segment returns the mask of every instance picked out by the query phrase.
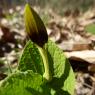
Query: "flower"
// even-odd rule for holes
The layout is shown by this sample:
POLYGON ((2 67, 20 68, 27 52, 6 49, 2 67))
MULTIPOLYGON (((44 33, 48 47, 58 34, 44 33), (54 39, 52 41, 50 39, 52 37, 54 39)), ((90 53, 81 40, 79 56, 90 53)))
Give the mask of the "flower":
POLYGON ((45 26, 43 22, 36 12, 31 8, 29 4, 26 4, 25 8, 24 17, 25 23, 26 31, 31 40, 38 45, 38 46, 43 47, 44 44, 48 41, 48 37, 47 32, 45 26))

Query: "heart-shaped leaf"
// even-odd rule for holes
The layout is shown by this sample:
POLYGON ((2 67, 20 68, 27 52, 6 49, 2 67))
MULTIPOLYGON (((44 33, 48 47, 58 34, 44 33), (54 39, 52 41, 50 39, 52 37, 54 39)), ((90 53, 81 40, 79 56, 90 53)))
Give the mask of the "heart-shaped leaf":
MULTIPOLYGON (((71 67, 71 66, 66 58, 63 53, 64 52, 60 50, 53 42, 49 41, 48 42, 46 45, 46 50, 48 55, 49 63, 50 70, 52 74, 51 74, 53 78, 52 77, 52 81, 48 83, 50 90, 51 88, 51 93, 53 93, 53 92, 57 94, 50 94, 53 95, 64 95, 64 93, 66 93, 65 95, 73 95, 74 91, 75 79, 73 71, 71 67)), ((38 62, 40 63, 35 62, 34 59, 36 60, 38 59, 42 60, 41 56, 40 55, 35 45, 35 44, 30 41, 29 41, 25 48, 20 61, 19 65, 19 69, 22 70, 23 70, 24 67, 26 71, 27 70, 29 69, 33 70, 35 73, 36 71, 39 68, 37 67, 42 68, 37 73, 41 74, 41 72, 40 72, 41 70, 43 74, 44 73, 43 64, 43 62, 41 61, 38 62), (39 65, 40 66, 36 67, 36 70, 34 70, 34 64, 36 66, 38 63, 39 65), (31 68, 26 68, 29 66, 27 66, 30 61, 30 64, 31 68), (31 62, 34 61, 34 63, 31 62), (35 56, 34 54, 35 51, 35 56), (39 56, 36 55, 38 54, 39 56)))
POLYGON ((43 62, 38 50, 36 46, 33 42, 29 41, 29 43, 28 41, 25 47, 20 60, 18 69, 21 71, 32 70, 37 73, 40 73, 42 75, 44 71, 43 62))
POLYGON ((49 62, 51 73, 52 71, 53 78, 51 82, 50 83, 51 88, 55 90, 56 94, 53 95, 73 95, 75 86, 75 79, 73 71, 71 65, 69 63, 68 59, 64 56, 63 51, 59 49, 56 45, 56 44, 51 41, 48 41, 47 45, 46 46, 46 50, 48 51, 48 55, 49 59, 48 57, 50 64, 49 62))
POLYGON ((36 73, 33 73, 33 71, 27 71, 25 72, 17 72, 13 74, 7 78, 5 79, 7 80, 4 80, 0 88, 0 95, 41 95, 40 92, 41 94, 40 90, 40 86, 42 83, 42 76, 36 73))

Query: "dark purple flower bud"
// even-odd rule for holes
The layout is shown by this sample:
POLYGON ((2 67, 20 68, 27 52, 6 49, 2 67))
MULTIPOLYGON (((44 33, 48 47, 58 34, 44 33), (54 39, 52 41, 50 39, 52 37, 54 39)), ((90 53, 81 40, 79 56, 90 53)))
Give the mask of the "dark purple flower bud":
POLYGON ((48 41, 48 37, 47 32, 45 26, 43 22, 36 12, 31 8, 29 4, 26 4, 25 8, 24 17, 25 23, 26 31, 31 40, 35 43, 41 47, 43 47, 44 44, 48 41))

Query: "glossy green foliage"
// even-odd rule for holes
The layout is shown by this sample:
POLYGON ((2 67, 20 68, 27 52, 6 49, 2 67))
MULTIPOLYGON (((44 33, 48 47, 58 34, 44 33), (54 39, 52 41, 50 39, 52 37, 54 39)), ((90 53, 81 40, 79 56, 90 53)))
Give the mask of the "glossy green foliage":
POLYGON ((32 41, 30 41, 28 42, 27 43, 25 47, 19 62, 19 67, 18 68, 20 71, 33 70, 33 72, 38 73, 42 75, 44 71, 43 62, 40 54, 39 53, 39 52, 35 44, 34 45, 32 41))
MULTIPOLYGON (((0 89, 0 95, 37 95, 34 93, 38 93, 36 92, 39 91, 39 87, 42 83, 42 79, 41 75, 34 73, 32 72, 34 71, 28 71, 24 72, 17 72, 11 75, 5 80, 4 81, 1 86, 0 89)), ((41 94, 36 94, 38 95, 39 95, 41 94)))
MULTIPOLYGON (((45 47, 48 55, 50 69, 52 74, 51 74, 53 77, 52 81, 49 83, 48 83, 50 88, 54 90, 55 93, 60 93, 59 94, 59 95, 64 93, 68 93, 68 95, 71 94, 69 95, 73 95, 74 87, 75 83, 75 79, 74 74, 70 65, 68 61, 65 56, 64 57, 63 51, 60 50, 53 42, 49 41, 48 42, 45 47)), ((30 41, 29 41, 25 48, 20 61, 19 65, 19 69, 22 70, 23 70, 24 67, 26 71, 27 70, 29 70, 30 69, 34 71, 35 74, 36 72, 40 67, 40 70, 36 73, 42 74, 42 72, 44 73, 43 65, 40 64, 43 64, 42 61, 39 61, 39 63, 35 62, 35 60, 40 59, 42 60, 41 56, 39 56, 39 53, 35 45, 35 44, 30 41), (28 63, 30 62, 31 65, 28 66, 32 66, 30 67, 32 68, 27 68, 27 64, 28 65, 26 60, 27 60, 27 57, 31 59, 28 59, 28 63), (37 70, 34 70, 34 68, 35 66, 36 68, 35 69, 37 70), (39 64, 39 66, 37 66, 35 65, 39 64), (29 51, 30 49, 31 51, 31 52, 29 51), (31 62, 34 61, 34 63, 31 62), (35 55, 34 53, 35 50, 35 55), (38 53, 38 57, 37 55, 38 53)), ((51 95, 53 95, 52 93, 51 95)), ((57 94, 53 94, 55 95, 57 94)))
POLYGON ((74 92, 75 80, 74 74, 70 65, 68 61, 61 50, 52 42, 50 41, 49 40, 45 47, 48 54, 49 62, 50 69, 53 77, 51 81, 46 83, 44 80, 42 75, 44 71, 43 68, 43 62, 41 61, 39 61, 39 63, 35 63, 38 61, 34 61, 39 59, 43 60, 41 58, 41 57, 38 53, 39 53, 35 45, 35 44, 30 41, 29 41, 26 46, 24 50, 21 58, 19 64, 19 69, 20 71, 13 74, 6 79, 5 79, 0 88, 0 95, 73 95, 74 92), (29 57, 29 59, 26 58, 29 57), (33 60, 34 62, 32 63, 33 60), (28 64, 29 63, 30 61, 30 64, 28 64), (31 53, 30 51, 31 49, 31 53), (36 55, 38 54, 38 56, 36 55), (38 66, 36 65, 38 64, 38 66), (30 65, 28 66, 26 65, 30 65), (28 67, 30 66, 30 68, 28 67), (35 70, 34 68, 35 66, 35 70), (28 60, 28 63, 27 62, 28 60))

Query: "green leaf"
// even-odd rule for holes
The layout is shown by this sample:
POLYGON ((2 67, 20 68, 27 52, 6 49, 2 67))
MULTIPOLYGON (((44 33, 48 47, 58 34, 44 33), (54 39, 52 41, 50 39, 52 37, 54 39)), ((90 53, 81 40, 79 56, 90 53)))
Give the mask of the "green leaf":
POLYGON ((4 82, 0 83, 0 95, 51 95, 51 90, 48 85, 49 84, 44 83, 44 82, 41 75, 36 73, 32 73, 34 72, 30 70, 23 72, 17 72, 11 75, 4 80, 2 81, 4 82))
POLYGON ((90 24, 86 26, 85 29, 86 31, 90 33, 95 34, 95 24, 90 24))
POLYGON ((75 82, 75 78, 74 73, 70 64, 69 63, 69 62, 65 56, 64 57, 63 51, 59 49, 56 45, 56 44, 51 41, 48 41, 46 48, 48 52, 48 55, 49 59, 48 57, 50 64, 50 69, 52 73, 53 77, 52 81, 50 82, 50 86, 54 91, 55 89, 56 94, 53 95, 72 95, 74 94, 75 82))
POLYGON ((39 93, 43 93, 41 91, 40 85, 42 84, 42 76, 36 73, 33 73, 33 71, 28 71, 24 72, 19 72, 15 73, 10 76, 5 80, 3 82, 0 88, 0 95, 42 95, 39 93))
MULTIPOLYGON (((50 95, 73 95, 74 92, 75 80, 74 74, 71 66, 66 58, 63 53, 63 51, 58 48, 55 43, 54 43, 50 41, 49 40, 45 47, 48 54, 49 64, 50 69, 51 73, 52 77, 53 75, 52 81, 46 84, 45 87, 49 86, 47 87, 50 89, 51 89, 50 95)), ((33 43, 30 41, 29 41, 26 46, 26 48, 25 48, 20 61, 19 65, 19 69, 22 70, 26 70, 30 69, 34 71, 35 73, 37 69, 38 73, 37 71, 37 73, 41 74, 44 73, 43 64, 42 59, 38 51, 38 50, 34 44, 35 43, 33 43), (35 61, 32 63, 33 60, 36 60, 39 59, 38 61, 40 62, 35 62, 35 61), (36 70, 34 70, 34 69, 34 64, 36 67, 36 70), (38 70, 38 68, 40 68, 39 70, 41 70, 39 72, 38 70), (36 66, 37 64, 39 66, 36 66), (40 72, 41 71, 42 71, 42 73, 40 72), (35 55, 34 53, 35 51, 35 55), (32 58, 31 56, 32 54, 32 58), (30 66, 27 66, 28 65, 30 66), (32 68, 29 68, 30 67, 32 68)), ((43 89, 45 89, 44 87, 43 89)))
POLYGON ((19 62, 19 66, 18 69, 22 71, 31 70, 32 70, 37 73, 40 73, 42 75, 44 71, 43 62, 38 50, 35 44, 31 41, 27 42, 27 43, 22 54, 21 58, 19 62))

